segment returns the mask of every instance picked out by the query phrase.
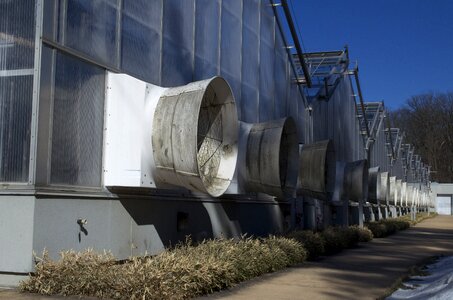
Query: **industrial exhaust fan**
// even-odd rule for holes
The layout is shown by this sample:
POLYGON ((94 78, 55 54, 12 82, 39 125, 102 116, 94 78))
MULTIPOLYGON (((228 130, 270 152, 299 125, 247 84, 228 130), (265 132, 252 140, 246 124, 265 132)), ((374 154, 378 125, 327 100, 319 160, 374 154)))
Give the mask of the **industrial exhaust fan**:
POLYGON ((228 187, 234 175, 238 152, 237 144, 238 134, 238 118, 233 94, 227 82, 219 76, 210 79, 191 83, 181 87, 165 88, 150 84, 127 75, 108 72, 106 88, 106 111, 104 184, 107 188, 118 187, 143 187, 166 188, 183 187, 190 190, 206 193, 214 197, 222 195, 228 187))

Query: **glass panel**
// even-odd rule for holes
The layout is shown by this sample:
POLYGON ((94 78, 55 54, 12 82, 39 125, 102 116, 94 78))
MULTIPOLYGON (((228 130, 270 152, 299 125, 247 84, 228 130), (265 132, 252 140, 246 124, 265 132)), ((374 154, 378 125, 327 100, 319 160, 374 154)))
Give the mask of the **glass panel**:
POLYGON ((13 76, 11 77, 0 77, 0 181, 11 182, 27 182, 29 172, 30 132, 33 86, 33 76, 13 76))
POLYGON ((66 34, 64 44, 69 47, 81 51, 98 60, 112 65, 116 65, 116 17, 117 11, 116 4, 112 4, 104 0, 68 0, 67 9, 67 15, 66 34))
POLYGON ((34 42, 35 36, 34 19, 35 2, 28 0, 18 0, 12 1, 0 0, 0 70, 5 70, 26 69, 33 68, 34 56, 34 42))
POLYGON ((88 186, 100 186, 101 182, 103 133, 103 121, 105 74, 103 69, 81 61, 73 57, 57 53, 56 65, 54 107, 53 114, 52 146, 51 155, 51 184, 58 184, 88 186))

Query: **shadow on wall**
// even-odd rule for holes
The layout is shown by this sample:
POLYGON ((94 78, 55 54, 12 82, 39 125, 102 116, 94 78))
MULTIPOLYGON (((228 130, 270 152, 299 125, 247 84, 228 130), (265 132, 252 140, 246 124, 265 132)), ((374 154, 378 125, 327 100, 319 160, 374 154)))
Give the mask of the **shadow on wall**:
POLYGON ((284 230, 284 213, 286 205, 277 203, 242 203, 234 200, 224 201, 213 199, 201 199, 185 200, 138 198, 120 198, 121 203, 133 219, 139 226, 148 225, 154 226, 164 246, 170 246, 186 240, 189 235, 193 241, 198 242, 208 238, 235 238, 245 234, 256 236, 266 236, 271 233, 278 233, 284 230))

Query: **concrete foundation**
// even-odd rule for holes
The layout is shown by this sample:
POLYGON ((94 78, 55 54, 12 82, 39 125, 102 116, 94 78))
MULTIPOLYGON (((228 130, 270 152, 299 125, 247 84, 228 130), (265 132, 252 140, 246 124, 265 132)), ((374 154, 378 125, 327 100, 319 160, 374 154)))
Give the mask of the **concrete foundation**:
MULTIPOLYGON (((159 197, 146 195, 115 198, 93 198, 46 196, 42 195, 34 196, 2 195, 0 199, 0 260, 0 273, 26 274, 34 269, 33 251, 39 256, 45 248, 52 259, 58 259, 60 251, 71 249, 78 251, 91 248, 97 251, 110 250, 117 259, 124 259, 134 255, 159 253, 167 246, 174 245, 189 236, 196 241, 214 237, 238 237, 245 233, 256 236, 265 236, 271 233, 280 233, 287 229, 288 225, 284 220, 289 219, 290 204, 269 201, 259 202, 258 199, 240 202, 234 199, 197 199, 194 195, 183 200, 176 197, 159 197)), ((10 282, 5 279, 0 285, 10 282)))

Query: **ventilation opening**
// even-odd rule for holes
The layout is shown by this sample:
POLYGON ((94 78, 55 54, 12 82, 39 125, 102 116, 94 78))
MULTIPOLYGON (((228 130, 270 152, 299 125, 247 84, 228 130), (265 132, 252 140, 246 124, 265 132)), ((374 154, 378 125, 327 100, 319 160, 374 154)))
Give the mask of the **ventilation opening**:
POLYGON ((214 196, 222 194, 228 187, 234 173, 235 163, 231 159, 236 159, 236 155, 237 123, 235 110, 233 97, 230 89, 227 83, 223 80, 219 78, 215 78, 207 87, 203 96, 199 112, 197 132, 197 163, 200 177, 208 193, 214 196))

